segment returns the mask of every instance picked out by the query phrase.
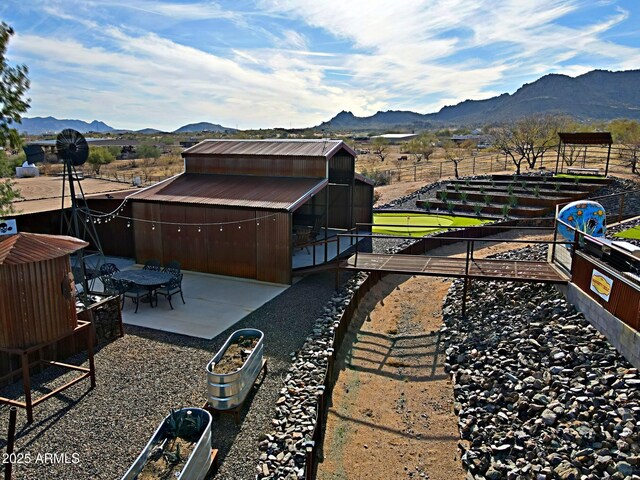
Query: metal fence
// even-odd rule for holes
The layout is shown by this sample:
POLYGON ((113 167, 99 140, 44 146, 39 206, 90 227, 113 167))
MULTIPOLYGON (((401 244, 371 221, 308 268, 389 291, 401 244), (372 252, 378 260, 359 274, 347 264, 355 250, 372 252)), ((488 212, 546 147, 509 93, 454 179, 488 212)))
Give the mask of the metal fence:
MULTIPOLYGON (((443 179, 455 177, 455 165, 453 161, 439 159, 435 160, 423 160, 419 162, 411 161, 410 157, 406 160, 394 160, 395 167, 382 166, 362 173, 383 175, 387 183, 414 181, 427 181, 431 182, 443 179)), ((518 170, 509 157, 501 153, 495 152, 487 152, 478 150, 473 152, 467 157, 458 162, 458 176, 487 175, 497 173, 514 173, 518 170)), ((559 172, 566 171, 567 167, 571 166, 584 168, 589 166, 600 165, 603 172, 606 161, 606 156, 600 148, 594 148, 570 159, 561 157, 558 163, 557 147, 548 150, 538 161, 535 168, 555 171, 557 162, 559 172)), ((635 152, 625 147, 612 148, 608 171, 610 175, 628 174, 632 173, 632 159, 635 152)), ((521 165, 521 172, 527 171, 528 165, 524 160, 521 165)))

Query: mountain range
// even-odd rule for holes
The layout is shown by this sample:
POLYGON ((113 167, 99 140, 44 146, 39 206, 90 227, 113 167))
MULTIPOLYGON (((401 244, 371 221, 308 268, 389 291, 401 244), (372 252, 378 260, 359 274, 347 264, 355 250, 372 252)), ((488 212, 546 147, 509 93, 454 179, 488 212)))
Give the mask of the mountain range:
MULTIPOLYGON (((150 134, 167 133, 156 129, 150 128, 134 131, 130 130, 116 129, 100 121, 95 120, 89 123, 81 120, 69 119, 58 119, 50 116, 48 117, 23 117, 21 123, 17 128, 19 132, 34 135, 51 134, 55 134, 65 129, 70 128, 83 133, 93 132, 98 133, 126 133, 131 132, 145 134, 150 134)), ((180 133, 211 132, 222 133, 226 132, 231 133, 238 132, 233 128, 224 127, 220 125, 206 122, 200 122, 183 126, 171 133, 180 133)))
MULTIPOLYGON (((436 113, 422 114, 410 111, 391 111, 380 112, 368 117, 358 117, 347 111, 342 111, 330 120, 312 128, 317 130, 334 131, 363 131, 418 130, 448 126, 479 126, 509 121, 531 114, 566 114, 580 121, 607 121, 617 118, 640 119, 640 70, 617 71, 595 70, 576 77, 558 74, 548 74, 529 84, 525 84, 512 94, 507 93, 483 100, 466 100, 453 106, 446 106, 436 113)), ((115 129, 104 123, 96 120, 89 123, 79 120, 60 120, 53 117, 24 118, 17 130, 31 134, 56 133, 66 128, 72 128, 81 132, 122 133, 131 131, 115 129)), ((184 125, 171 133, 217 132, 235 133, 237 129, 206 122, 184 125)), ((151 134, 162 133, 157 129, 148 128, 135 132, 151 134)))
POLYGON ((532 114, 565 114, 582 121, 611 120, 617 118, 626 118, 640 120, 640 70, 634 70, 614 72, 599 70, 595 70, 574 78, 565 75, 555 74, 546 75, 529 84, 525 84, 512 94, 507 93, 484 100, 467 100, 452 106, 445 106, 438 113, 422 114, 409 111, 392 111, 380 112, 368 117, 356 117, 350 112, 343 111, 327 122, 320 124, 315 128, 332 131, 341 130, 367 130, 420 129, 450 125, 483 125, 508 121, 532 114))

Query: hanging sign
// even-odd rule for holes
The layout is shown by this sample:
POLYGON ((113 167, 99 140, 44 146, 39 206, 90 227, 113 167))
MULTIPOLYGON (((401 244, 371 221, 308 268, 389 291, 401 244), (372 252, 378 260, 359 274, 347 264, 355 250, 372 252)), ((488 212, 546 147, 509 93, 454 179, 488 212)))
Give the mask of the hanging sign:
POLYGON ((590 290, 597 294, 601 298, 608 302, 612 290, 613 284, 613 280, 597 270, 593 268, 590 285, 590 290))
POLYGON ((15 220, 6 220, 0 219, 0 235, 10 235, 17 234, 17 225, 15 220))

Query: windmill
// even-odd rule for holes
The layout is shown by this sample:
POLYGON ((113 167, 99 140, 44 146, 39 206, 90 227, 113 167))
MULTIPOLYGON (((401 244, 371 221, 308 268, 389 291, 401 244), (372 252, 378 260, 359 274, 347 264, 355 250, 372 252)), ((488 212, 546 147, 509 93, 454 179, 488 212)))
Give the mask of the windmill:
POLYGON ((64 163, 60 233, 88 241, 96 250, 91 252, 81 249, 76 252, 73 270, 76 283, 82 283, 81 299, 87 304, 87 295, 95 280, 96 272, 104 261, 104 257, 98 235, 86 201, 78 173, 75 168, 82 165, 87 161, 89 153, 88 143, 82 134, 72 129, 64 129, 56 138, 56 152, 58 157, 64 163), (71 201, 70 210, 65 205, 65 194, 67 182, 71 201), (87 262, 88 258, 93 260, 91 268, 87 270, 87 262), (78 188, 76 192, 76 182, 78 188))

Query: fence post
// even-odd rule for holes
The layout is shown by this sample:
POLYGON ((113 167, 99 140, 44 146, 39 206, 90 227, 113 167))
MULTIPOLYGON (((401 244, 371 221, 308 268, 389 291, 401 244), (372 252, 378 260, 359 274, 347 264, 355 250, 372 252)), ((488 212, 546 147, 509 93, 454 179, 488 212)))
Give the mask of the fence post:
POLYGON ((439 179, 442 178, 442 162, 440 162, 439 167, 439 179))
POLYGON ((414 164, 414 182, 417 181, 417 164, 414 164))
POLYGON ((625 200, 625 196, 623 194, 620 198, 620 204, 618 217, 618 221, 619 223, 622 219, 623 212, 625 200))

